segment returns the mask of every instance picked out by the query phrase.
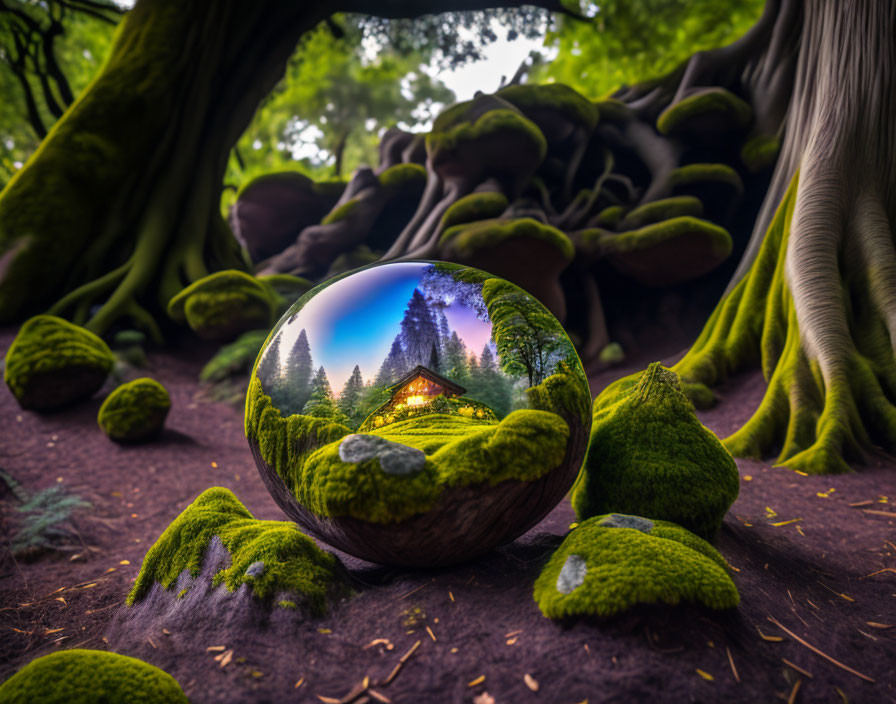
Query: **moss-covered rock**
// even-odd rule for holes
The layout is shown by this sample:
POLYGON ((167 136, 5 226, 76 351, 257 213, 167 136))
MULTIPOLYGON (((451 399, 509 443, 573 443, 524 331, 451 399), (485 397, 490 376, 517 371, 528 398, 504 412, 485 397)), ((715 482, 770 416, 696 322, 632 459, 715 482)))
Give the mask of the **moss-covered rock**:
POLYGON ((508 207, 508 201, 505 195, 499 192, 481 192, 471 194, 461 198, 451 205, 442 217, 441 226, 444 231, 457 225, 496 218, 508 207))
POLYGON ((160 434, 171 405, 170 397, 166 389, 158 382, 150 378, 140 378, 121 385, 111 392, 100 408, 98 415, 98 425, 110 439, 121 442, 137 442, 149 440, 160 434))
POLYGON ((626 104, 621 101, 611 98, 607 98, 592 102, 599 115, 600 120, 607 122, 620 123, 624 122, 632 117, 634 113, 626 104))
POLYGON ((625 215, 620 224, 622 229, 635 229, 666 220, 683 216, 689 216, 700 217, 703 213, 703 205, 698 199, 692 196, 678 196, 650 202, 640 206, 625 215))
POLYGON ((709 544, 674 523, 621 514, 608 514, 589 518, 574 528, 546 565, 535 584, 534 597, 544 615, 556 619, 578 616, 610 617, 638 605, 659 604, 677 605, 682 602, 698 603, 713 609, 733 608, 740 602, 737 589, 726 571, 724 558, 709 544))
POLYGON ((703 137, 709 134, 728 133, 744 129, 752 120, 752 108, 744 101, 724 88, 717 87, 699 91, 667 107, 657 118, 657 128, 660 133, 667 135, 695 137, 703 137))
POLYGON ((4 380, 23 409, 42 411, 53 410, 90 397, 101 387, 115 362, 115 357, 103 340, 92 333, 63 319, 47 315, 39 315, 28 320, 20 329, 7 352, 4 373, 4 380))
POLYGON ((268 329, 260 329, 247 332, 243 334, 233 342, 223 346, 202 369, 199 376, 200 380, 204 382, 218 382, 223 381, 233 376, 246 373, 250 371, 269 333, 268 329))
POLYGON ((569 86, 559 83, 539 84, 511 85, 498 91, 497 95, 511 103, 538 125, 542 112, 549 111, 560 113, 568 120, 589 130, 593 130, 598 121, 599 113, 595 105, 569 86))
POLYGON ((246 584, 255 598, 268 605, 286 595, 313 616, 326 613, 330 601, 349 593, 343 567, 335 555, 321 550, 291 522, 256 520, 228 488, 214 487, 203 492, 170 524, 147 553, 133 587, 127 598, 129 607, 142 600, 156 582, 164 589, 173 588, 182 572, 196 578, 201 571, 205 555, 214 538, 218 539, 230 556, 229 564, 214 575, 213 585, 222 585, 231 593, 246 584))
POLYGON ((207 339, 222 340, 231 339, 244 331, 272 326, 275 302, 269 289, 255 278, 237 269, 217 272, 195 282, 181 291, 168 302, 168 315, 178 323, 186 323, 199 336, 207 339))
POLYGON ((341 221, 350 217, 357 209, 360 199, 357 197, 350 199, 336 207, 321 220, 321 225, 329 225, 341 221))
POLYGON ((308 279, 287 274, 270 274, 257 277, 258 281, 267 287, 271 294, 276 311, 276 315, 281 315, 299 298, 315 285, 308 279))
POLYGON ((6 704, 93 704, 119 702, 133 704, 189 704, 178 682, 165 672, 141 660, 106 651, 75 649, 50 654, 32 661, 3 683, 0 687, 0 700, 6 704))
POLYGON ((397 192, 406 188, 419 188, 421 191, 425 185, 426 179, 426 170, 422 165, 414 163, 404 163, 393 165, 378 175, 378 179, 382 187, 391 192, 397 192))
POLYGON ((780 151, 781 144, 779 137, 772 135, 757 135, 748 140, 741 149, 740 153, 741 161, 751 173, 757 173, 774 165, 780 151))
POLYGON ((620 205, 613 205, 603 209, 596 215, 591 223, 592 226, 598 228, 615 228, 620 224, 627 212, 627 208, 620 205))
POLYGON ((612 388, 608 397, 601 396, 595 401, 590 445, 584 469, 573 490, 572 505, 580 519, 615 511, 675 522, 702 537, 711 540, 721 525, 724 515, 738 495, 739 477, 735 462, 716 436, 700 423, 674 372, 655 363, 639 376, 612 388))
POLYGON ((693 193, 704 202, 708 202, 706 198, 701 196, 711 188, 714 194, 725 196, 729 199, 743 195, 743 182, 736 170, 726 164, 716 163, 695 163, 678 167, 671 172, 668 178, 668 186, 675 193, 693 193))
POLYGON ((452 227, 446 230, 440 238, 440 245, 444 248, 449 248, 462 257, 470 257, 478 251, 495 247, 507 241, 517 239, 534 240, 546 243, 554 247, 564 259, 571 260, 574 255, 574 244, 562 231, 531 218, 520 218, 515 220, 496 219, 484 220, 452 227))

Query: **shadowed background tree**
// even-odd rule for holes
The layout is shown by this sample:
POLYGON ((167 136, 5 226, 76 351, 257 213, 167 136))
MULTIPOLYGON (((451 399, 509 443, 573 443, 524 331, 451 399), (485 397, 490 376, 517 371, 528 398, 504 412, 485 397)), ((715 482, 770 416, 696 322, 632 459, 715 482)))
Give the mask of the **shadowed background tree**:
MULTIPOLYGON (((875 444, 896 451, 896 374, 892 338, 896 324, 896 251, 893 246, 894 189, 894 5, 884 0, 831 3, 767 0, 761 9, 755 1, 678 3, 647 0, 579 6, 545 2, 541 10, 593 16, 556 25, 552 38, 564 49, 555 74, 585 90, 585 97, 561 86, 514 86, 442 112, 424 142, 396 131, 382 139, 379 170, 359 170, 322 221, 264 267, 265 271, 322 276, 334 272, 335 259, 439 257, 478 266, 515 279, 578 330, 585 359, 594 358, 609 342, 596 275, 608 268, 646 286, 676 286, 714 270, 734 276, 698 342, 676 368, 692 390, 750 366, 761 366, 769 384, 765 400, 753 418, 727 442, 735 454, 756 455, 778 450, 780 462, 811 472, 841 470, 875 444), (390 243, 374 239, 373 222, 405 188, 418 187, 426 184, 402 233, 390 243), (630 84, 599 100, 605 75, 630 84), (604 69, 591 89, 579 66, 588 62, 604 69)), ((363 24, 371 36, 443 50, 458 38, 457 25, 488 26, 482 15, 427 16, 413 33, 403 19, 439 10, 479 11, 493 4, 512 7, 503 16, 520 27, 545 14, 508 3, 457 0, 433 4, 395 1, 327 6, 289 2, 172 4, 159 0, 140 0, 121 25, 106 66, 0 195, 0 239, 4 269, 0 289, 0 319, 13 321, 50 308, 102 333, 126 318, 159 335, 158 311, 186 285, 218 269, 250 268, 218 211, 221 188, 232 147, 283 72, 297 42, 334 12, 362 10, 380 16, 363 24)))

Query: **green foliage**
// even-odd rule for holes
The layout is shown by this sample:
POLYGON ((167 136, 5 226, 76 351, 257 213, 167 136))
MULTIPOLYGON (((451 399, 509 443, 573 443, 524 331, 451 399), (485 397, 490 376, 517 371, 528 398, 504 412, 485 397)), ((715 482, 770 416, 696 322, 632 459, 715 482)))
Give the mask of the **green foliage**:
POLYGON ((275 303, 269 289, 249 274, 235 270, 227 270, 214 273, 190 284, 168 302, 168 315, 177 322, 188 324, 192 330, 202 337, 212 339, 226 339, 244 331, 271 326, 275 303))
POLYGON ((674 523, 628 515, 611 514, 591 517, 574 528, 548 562, 535 584, 534 597, 544 615, 556 619, 577 616, 608 617, 626 611, 639 604, 661 604, 676 605, 682 602, 699 603, 713 609, 733 608, 740 602, 737 589, 726 571, 724 558, 710 545, 674 523))
MULTIPOLYGON (((699 217, 703 215, 703 206, 700 200, 692 196, 677 196, 650 202, 640 206, 627 213, 619 226, 623 229, 635 229, 674 218, 685 216, 699 217)), ((615 226, 618 222, 610 225, 615 226)))
POLYGON ((91 504, 78 495, 70 492, 61 484, 55 484, 32 494, 26 491, 15 479, 0 469, 0 478, 23 504, 15 508, 17 513, 23 514, 23 518, 11 537, 10 545, 13 555, 19 556, 32 551, 64 549, 65 545, 76 540, 78 536, 71 523, 72 515, 81 510, 90 508, 91 504))
POLYGON ((337 557, 321 550, 290 521, 257 521, 229 489, 214 486, 200 494, 166 529, 147 553, 133 587, 127 598, 127 604, 132 605, 143 599, 156 581, 167 590, 173 586, 182 572, 186 571, 194 578, 199 575, 206 552, 213 538, 218 538, 230 556, 230 563, 213 576, 213 585, 223 585, 231 592, 246 583, 255 597, 269 605, 280 595, 285 593, 295 597, 313 615, 323 615, 327 610, 329 601, 348 592, 337 557), (247 574, 248 567, 259 560, 265 564, 258 575, 247 574))
POLYGON ((107 345, 96 335, 63 319, 47 315, 38 315, 23 324, 7 352, 4 373, 4 380, 22 407, 43 410, 60 407, 91 396, 98 390, 114 365, 115 359, 107 345))
POLYGON ((73 649, 53 653, 33 660, 0 686, 0 700, 6 704, 94 704, 101 702, 127 702, 131 704, 190 704, 177 681, 160 669, 141 660, 105 651, 73 649))
POLYGON ((568 236, 561 231, 531 218, 521 218, 513 220, 492 219, 457 225, 446 230, 440 238, 440 243, 443 247, 448 246, 462 257, 473 257, 476 252, 495 247, 510 240, 533 240, 547 243, 555 247, 562 258, 570 261, 574 255, 574 246, 568 236))
POLYGON ((442 230, 447 230, 459 224, 474 222, 498 217, 508 207, 508 200, 502 192, 481 192, 467 195, 457 200, 447 209, 442 218, 441 223, 442 230))
POLYGON ((564 458, 569 432, 566 422, 554 413, 536 410, 523 410, 512 413, 499 423, 452 415, 434 414, 416 417, 367 433, 422 450, 427 456, 422 470, 412 475, 396 475, 383 472, 377 458, 359 463, 344 463, 339 456, 340 441, 351 432, 347 427, 297 414, 284 419, 263 392, 257 378, 252 378, 247 396, 245 423, 247 438, 257 447, 264 462, 277 473, 300 504, 319 516, 348 516, 372 522, 387 523, 402 520, 432 507, 445 487, 483 483, 492 485, 505 480, 533 481, 557 467, 564 458))
POLYGON ((728 452, 714 434, 700 423, 675 373, 655 362, 644 372, 610 388, 595 401, 590 442, 584 470, 573 489, 572 504, 580 520, 613 511, 634 514, 653 519, 673 521, 704 538, 711 540, 720 527, 725 513, 738 495, 739 477, 736 465, 728 452))
POLYGON ((660 133, 666 135, 678 135, 688 131, 699 130, 702 123, 695 128, 694 123, 707 116, 711 117, 714 124, 732 131, 742 129, 747 126, 752 118, 752 109, 748 104, 726 89, 714 88, 691 95, 667 107, 657 119, 657 128, 660 133))
POLYGON ((345 425, 349 419, 336 404, 325 370, 321 365, 311 382, 310 395, 302 410, 302 415, 323 419, 327 419, 337 423, 345 425))
POLYGON ((144 377, 121 385, 111 392, 99 409, 98 418, 98 425, 110 439, 122 442, 134 442, 148 440, 158 435, 161 431, 171 405, 170 397, 166 389, 157 381, 144 377))
POLYGON ((268 329, 247 331, 232 343, 222 346, 212 359, 204 366, 199 375, 200 380, 204 382, 220 382, 234 376, 246 373, 251 369, 268 335, 268 329))
POLYGON ((734 0, 722 4, 714 0, 696 0, 689 2, 662 0, 609 0, 589 5, 594 14, 591 24, 561 17, 557 27, 548 33, 546 44, 558 50, 556 58, 533 71, 530 81, 544 81, 549 79, 566 84, 587 96, 596 98, 624 85, 662 76, 672 70, 695 53, 727 44, 737 39, 757 21, 764 5, 764 0, 734 0))

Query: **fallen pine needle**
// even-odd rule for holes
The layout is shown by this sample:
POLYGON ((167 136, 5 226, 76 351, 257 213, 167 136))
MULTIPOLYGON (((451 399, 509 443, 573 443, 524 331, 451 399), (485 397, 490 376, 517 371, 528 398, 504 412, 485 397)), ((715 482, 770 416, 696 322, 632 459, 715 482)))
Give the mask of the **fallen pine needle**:
POLYGON ((474 687, 478 685, 483 683, 485 680, 485 675, 481 675, 476 678, 468 683, 468 687, 474 687))
POLYGON ((707 681, 714 681, 714 676, 709 673, 697 668, 696 671, 698 675, 702 678, 707 681))
POLYGON ((865 576, 859 579, 865 579, 869 577, 888 572, 896 573, 896 568, 885 568, 883 569, 865 576))
POLYGON ((391 700, 385 695, 377 691, 378 690, 368 689, 367 691, 367 695, 379 702, 383 704, 391 704, 391 700))
POLYGON ((402 600, 428 586, 428 583, 425 583, 397 598, 397 600, 402 600))
POLYGON ((334 698, 328 697, 321 695, 316 695, 319 700, 325 704, 341 704, 341 700, 334 698))
POLYGON ((453 593, 450 590, 448 593, 451 601, 454 602, 455 600, 453 593))
POLYGON ((784 640, 783 637, 777 636, 773 636, 764 634, 757 625, 757 631, 762 639, 769 642, 780 642, 784 640))
POLYGON ((856 601, 854 599, 843 593, 836 592, 835 590, 829 587, 823 583, 819 580, 815 580, 820 584, 827 589, 832 593, 848 601, 852 602, 856 601))
POLYGON ((382 638, 378 638, 373 640, 362 648, 364 649, 368 649, 377 645, 384 645, 387 650, 392 650, 394 646, 388 639, 382 638))
POLYGON ((44 633, 45 636, 48 635, 55 633, 60 632, 64 630, 63 628, 57 628, 55 629, 47 629, 44 633))
POLYGON ((218 646, 210 646, 206 648, 207 653, 208 652, 222 652, 226 650, 226 646, 222 645, 218 646))
POLYGON ((732 671, 734 677, 737 682, 741 682, 729 648, 726 645, 726 651, 727 655, 732 671))
POLYGON ((778 621, 769 616, 768 620, 790 636, 799 643, 813 652, 827 660, 831 663, 860 678, 871 683, 875 683, 875 680, 853 669, 833 658, 801 638, 778 622, 778 621))
POLYGON ((233 654, 233 650, 227 650, 223 655, 220 662, 220 667, 223 668, 231 661, 233 654))
POLYGON ((397 675, 403 666, 420 645, 422 641, 418 640, 399 660, 399 661, 395 667, 385 680, 381 684, 385 686, 391 683, 397 675))
POLYGON ((787 704, 794 704, 796 700, 796 697, 801 685, 802 680, 797 680, 787 700, 787 704))
POLYGON ((813 675, 806 670, 798 666, 785 658, 780 658, 785 665, 809 678, 813 678, 813 675))
POLYGON ((539 684, 529 673, 525 673, 523 678, 526 685, 531 691, 536 692, 539 690, 539 684))
POLYGON ((892 627, 892 625, 875 622, 869 621, 865 623, 873 628, 884 629, 888 629, 892 627))
POLYGON ((429 626, 426 626, 425 629, 435 643, 436 637, 433 632, 429 626))
POLYGON ((802 518, 796 518, 788 520, 772 523, 771 525, 775 527, 779 527, 791 524, 796 523, 802 520, 802 518))
POLYGON ((301 678, 295 683, 294 688, 294 689, 298 689, 304 682, 304 678, 305 677, 301 678))
POLYGON ((522 633, 522 630, 515 630, 505 634, 504 638, 511 638, 515 636, 517 636, 522 633))
POLYGON ((851 507, 857 508, 872 505, 875 503, 871 500, 867 500, 854 503, 847 504, 851 507))
POLYGON ((862 513, 868 514, 888 517, 889 518, 896 518, 896 512, 878 510, 870 509, 862 509, 862 513))

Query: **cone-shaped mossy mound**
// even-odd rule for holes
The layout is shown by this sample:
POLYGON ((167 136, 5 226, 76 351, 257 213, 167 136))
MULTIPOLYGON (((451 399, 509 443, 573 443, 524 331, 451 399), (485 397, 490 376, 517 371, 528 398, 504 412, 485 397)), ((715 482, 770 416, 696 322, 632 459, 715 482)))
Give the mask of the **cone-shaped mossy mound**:
POLYGON ((700 423, 674 372, 654 362, 637 380, 630 378, 612 387, 595 402, 590 443, 584 469, 573 490, 572 504, 580 520, 614 511, 674 522, 706 539, 712 539, 720 527, 725 514, 738 495, 739 475, 735 462, 716 436, 700 423))
POLYGON ((218 340, 229 340, 245 331, 270 326, 273 322, 275 301, 269 288, 250 275, 237 270, 225 270, 210 275, 195 282, 176 295, 168 302, 168 315, 180 324, 186 322, 193 331, 202 338, 218 340))
POLYGON ((175 585, 183 573, 195 578, 199 575, 207 552, 216 541, 229 553, 230 563, 214 575, 212 582, 214 586, 222 585, 232 593, 245 584, 257 600, 269 605, 278 600, 287 602, 313 615, 323 615, 327 610, 330 602, 349 593, 344 569, 336 556, 320 549, 291 522, 256 520, 228 488, 214 487, 205 491, 170 524, 147 553, 127 601, 129 607, 141 601, 156 583, 166 590, 175 585))
POLYGON ((152 439, 160 434, 171 405, 170 397, 166 389, 158 382, 150 378, 144 377, 121 385, 111 392, 100 408, 97 421, 100 427, 110 439, 120 442, 139 442, 152 439))
POLYGON ((188 704, 188 700, 177 681, 165 672, 141 660, 106 651, 74 649, 54 653, 35 659, 3 683, 0 687, 0 702, 7 704, 104 704, 108 703, 149 704, 188 704))
POLYGON ((103 340, 87 330, 60 318, 47 315, 39 315, 30 319, 22 326, 7 353, 4 374, 4 380, 23 409, 41 411, 53 410, 90 397, 101 387, 115 362, 115 357, 103 340))
POLYGON ((608 514, 590 518, 574 528, 548 562, 535 584, 534 597, 544 615, 556 619, 577 616, 609 617, 639 605, 660 604, 676 605, 682 602, 698 603, 713 609, 733 608, 739 603, 738 591, 725 569, 725 560, 711 545, 674 523, 622 514, 608 514))

